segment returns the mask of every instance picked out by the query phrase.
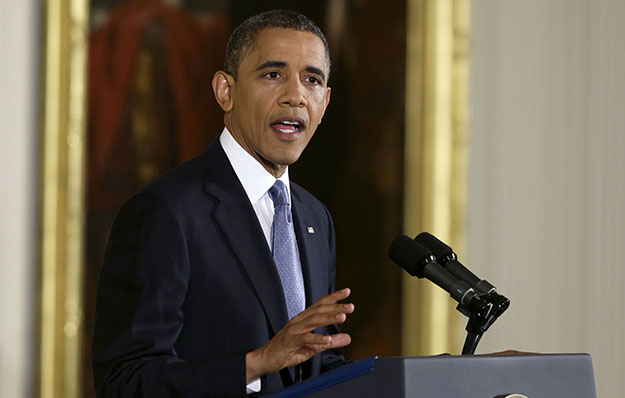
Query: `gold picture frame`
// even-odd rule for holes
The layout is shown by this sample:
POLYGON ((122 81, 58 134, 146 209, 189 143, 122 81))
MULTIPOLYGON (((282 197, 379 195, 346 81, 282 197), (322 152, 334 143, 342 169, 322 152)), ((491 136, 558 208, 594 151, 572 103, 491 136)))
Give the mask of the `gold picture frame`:
MULTIPOLYGON (((468 55, 470 8, 470 0, 409 0, 407 10, 406 120, 404 178, 404 232, 412 237, 422 231, 428 231, 448 242, 460 253, 464 252, 467 179, 466 169, 468 116, 468 55)), ((454 353, 459 352, 462 329, 459 324, 461 316, 453 310, 455 305, 447 293, 431 283, 424 283, 404 273, 402 300, 402 354, 407 355, 427 355, 445 352, 454 353)))
POLYGON ((82 276, 84 241, 85 142, 86 130, 86 84, 88 41, 88 0, 56 0, 43 3, 42 39, 43 47, 42 66, 41 143, 40 222, 41 284, 40 299, 38 396, 43 397, 61 397, 72 398, 81 396, 81 378, 82 276))
MULTIPOLYGON (((87 0, 56 0, 43 3, 42 21, 41 150, 40 213, 40 290, 38 392, 39 397, 80 397, 82 389, 81 339, 83 302, 81 289, 84 261, 85 229, 85 180, 87 71, 89 16, 87 0)), ((466 172, 469 0, 408 0, 407 27, 406 108, 404 223, 406 234, 427 230, 448 241, 462 253, 464 240, 466 197, 466 172)), ((458 339, 458 319, 446 294, 435 287, 404 277, 403 286, 403 355, 413 355, 456 351, 458 339)))

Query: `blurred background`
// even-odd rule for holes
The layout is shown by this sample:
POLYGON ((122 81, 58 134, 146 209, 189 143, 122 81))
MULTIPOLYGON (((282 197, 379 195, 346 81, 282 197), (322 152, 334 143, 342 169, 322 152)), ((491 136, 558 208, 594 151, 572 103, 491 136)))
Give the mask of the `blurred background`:
POLYGON ((592 354, 599 396, 615 396, 625 388, 620 372, 625 366, 625 344, 620 334, 625 325, 625 262, 619 253, 625 237, 625 29, 625 2, 618 0, 477 0, 299 1, 115 0, 61 0, 44 2, 0 0, 0 178, 0 366, 0 397, 93 396, 89 354, 92 332, 95 290, 108 230, 120 205, 142 185, 178 163, 197 154, 222 131, 222 115, 209 88, 213 73, 222 66, 226 40, 234 27, 249 16, 271 8, 295 9, 311 17, 328 36, 332 60, 332 101, 314 139, 291 171, 292 179, 316 195, 333 213, 337 235, 337 287, 350 286, 358 309, 344 326, 354 339, 346 354, 354 360, 374 355, 425 355, 443 352, 460 354, 465 320, 455 314, 453 302, 421 281, 407 280, 385 254, 395 235, 429 230, 455 245, 462 261, 513 301, 509 311, 486 333, 477 351, 483 353, 508 349, 543 352, 587 352, 592 354))

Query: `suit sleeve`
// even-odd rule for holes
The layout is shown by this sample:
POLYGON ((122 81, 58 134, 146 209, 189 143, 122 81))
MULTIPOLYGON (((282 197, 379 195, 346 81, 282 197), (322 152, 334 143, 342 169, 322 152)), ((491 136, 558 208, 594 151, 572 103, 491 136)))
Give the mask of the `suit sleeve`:
POLYGON ((147 194, 139 194, 124 205, 117 217, 110 235, 98 289, 92 359, 97 397, 213 396, 228 397, 245 396, 245 352, 190 361, 178 358, 174 345, 183 326, 183 309, 190 273, 190 264, 184 230, 172 211, 161 198, 147 194))

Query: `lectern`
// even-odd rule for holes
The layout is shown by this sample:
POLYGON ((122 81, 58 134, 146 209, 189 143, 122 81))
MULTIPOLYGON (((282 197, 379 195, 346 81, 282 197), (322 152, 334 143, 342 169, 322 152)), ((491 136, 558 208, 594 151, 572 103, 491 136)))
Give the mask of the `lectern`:
POLYGON ((596 398, 594 377, 591 358, 586 354, 542 354, 538 355, 500 355, 413 357, 373 357, 349 364, 265 397, 270 398, 304 397, 323 398, 344 398, 348 397, 369 398, 500 398, 509 396, 535 398, 596 398))

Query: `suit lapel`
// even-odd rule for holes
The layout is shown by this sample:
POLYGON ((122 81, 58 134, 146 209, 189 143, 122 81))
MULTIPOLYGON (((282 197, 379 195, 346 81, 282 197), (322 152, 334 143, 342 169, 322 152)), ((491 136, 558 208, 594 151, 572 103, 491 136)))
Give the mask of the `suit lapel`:
MULTIPOLYGON (((275 335, 289 320, 281 282, 263 233, 253 208, 248 198, 217 139, 204 153, 207 176, 205 186, 206 191, 219 202, 214 213, 215 220, 242 266, 256 292, 275 335)), ((308 228, 318 226, 318 219, 300 198, 296 187, 292 192, 292 207, 295 229, 305 285, 307 306, 311 305, 321 297, 327 295, 327 270, 323 267, 324 241, 324 234, 310 233, 308 228)), ((292 384, 296 377, 294 368, 288 368, 286 372, 279 372, 285 377, 291 377, 291 382, 284 385, 292 384)))
POLYGON ((207 151, 205 156, 208 174, 205 190, 219 202, 214 213, 215 219, 253 286, 268 318, 274 334, 281 330, 288 320, 286 305, 282 291, 281 283, 265 238, 254 211, 220 144, 217 140, 207 151))
POLYGON ((307 307, 311 305, 320 298, 328 294, 327 289, 327 278, 324 273, 325 269, 320 265, 324 264, 321 257, 325 252, 323 248, 323 234, 318 233, 314 233, 315 226, 319 230, 318 220, 297 194, 297 190, 292 188, 292 207, 295 229, 302 268, 305 283, 307 307))
MULTIPOLYGON (((320 298, 328 294, 328 283, 327 270, 324 265, 326 263, 322 256, 328 251, 324 247, 324 241, 327 248, 327 243, 325 234, 321 233, 319 220, 306 204, 301 199, 295 186, 291 183, 292 201, 292 207, 295 229, 302 268, 305 283, 307 306, 310 306, 320 298)), ((302 377, 309 377, 313 374, 318 374, 320 367, 320 359, 318 354, 308 361, 300 365, 303 373, 302 377)))

